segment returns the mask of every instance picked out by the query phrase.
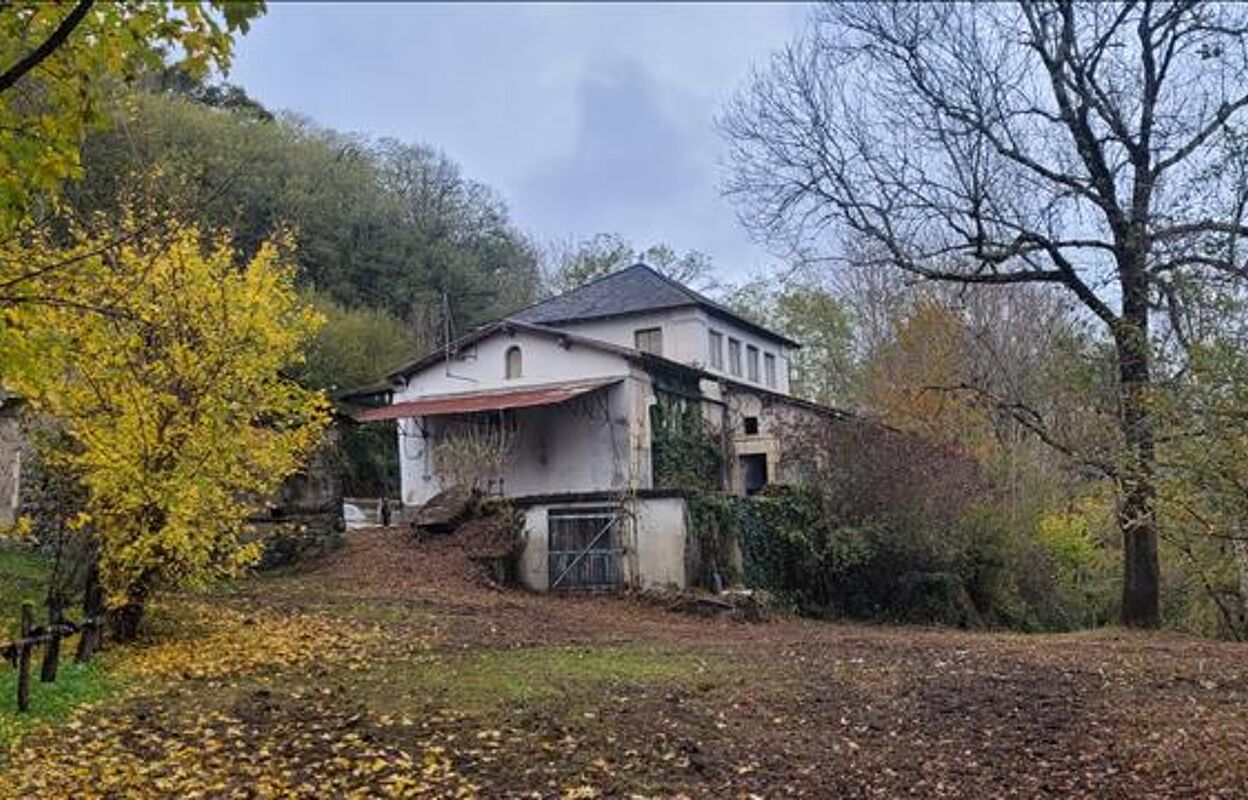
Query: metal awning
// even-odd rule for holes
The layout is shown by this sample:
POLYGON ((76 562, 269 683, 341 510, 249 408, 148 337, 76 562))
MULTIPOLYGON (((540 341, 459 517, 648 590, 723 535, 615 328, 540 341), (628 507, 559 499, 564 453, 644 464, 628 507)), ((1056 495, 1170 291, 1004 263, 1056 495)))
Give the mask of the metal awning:
POLYGON ((354 416, 357 422, 373 422, 405 418, 460 414, 560 404, 574 398, 621 381, 620 376, 601 379, 546 384, 503 391, 477 392, 427 396, 418 400, 404 401, 381 407, 364 410, 354 416))

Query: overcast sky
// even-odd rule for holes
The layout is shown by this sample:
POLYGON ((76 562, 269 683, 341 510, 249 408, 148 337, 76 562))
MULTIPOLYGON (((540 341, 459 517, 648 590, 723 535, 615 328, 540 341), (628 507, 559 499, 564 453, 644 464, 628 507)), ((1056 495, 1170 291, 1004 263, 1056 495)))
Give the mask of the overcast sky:
POLYGON ((718 190, 724 146, 714 129, 714 117, 751 71, 801 30, 809 10, 798 4, 592 5, 588 4, 374 5, 270 3, 268 12, 240 42, 231 79, 270 108, 293 110, 334 129, 431 144, 458 161, 468 177, 493 185, 505 198, 518 225, 543 242, 615 231, 642 247, 658 242, 709 253, 727 277, 742 278, 772 263, 765 250, 752 244, 718 190))

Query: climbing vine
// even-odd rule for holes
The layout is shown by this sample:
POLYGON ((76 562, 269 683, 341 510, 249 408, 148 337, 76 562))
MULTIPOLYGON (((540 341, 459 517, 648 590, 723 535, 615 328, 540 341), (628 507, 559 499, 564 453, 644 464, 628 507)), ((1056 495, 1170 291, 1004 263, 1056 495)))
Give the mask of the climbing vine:
POLYGON ((696 491, 687 496, 690 538, 686 561, 691 582, 711 589, 718 583, 740 583, 770 592, 787 605, 804 612, 820 614, 837 611, 839 593, 853 569, 871 558, 869 539, 860 529, 839 525, 825 513, 819 495, 811 489, 774 487, 766 494, 748 498, 696 491))
POLYGON ((713 589, 742 582, 745 577, 742 567, 739 540, 741 526, 739 498, 721 493, 695 491, 686 495, 686 510, 688 518, 689 541, 686 550, 686 574, 691 584, 713 589))
POLYGON ((658 393, 657 400, 650 410, 652 437, 652 464, 655 487, 712 491, 720 488, 723 465, 723 455, 714 433, 707 425, 699 403, 666 393, 658 393))

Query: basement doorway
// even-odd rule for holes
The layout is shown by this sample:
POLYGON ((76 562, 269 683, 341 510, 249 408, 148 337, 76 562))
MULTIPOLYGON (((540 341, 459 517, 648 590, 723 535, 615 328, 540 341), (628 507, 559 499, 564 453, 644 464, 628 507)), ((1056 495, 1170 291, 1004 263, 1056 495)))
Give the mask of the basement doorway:
POLYGON ((610 590, 622 584, 621 555, 622 551, 620 530, 622 515, 618 506, 551 508, 548 512, 548 547, 549 589, 554 590, 610 590))
POLYGON ((768 477, 767 458, 765 453, 756 454, 740 455, 739 460, 740 471, 742 476, 742 488, 747 496, 755 494, 768 484, 768 477))

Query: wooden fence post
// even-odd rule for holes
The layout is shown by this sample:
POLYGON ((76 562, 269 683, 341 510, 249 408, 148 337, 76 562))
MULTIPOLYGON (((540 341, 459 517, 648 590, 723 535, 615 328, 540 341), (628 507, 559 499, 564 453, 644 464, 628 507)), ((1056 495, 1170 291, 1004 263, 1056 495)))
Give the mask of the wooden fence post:
POLYGON ((92 565, 87 576, 83 604, 84 619, 75 659, 76 663, 87 663, 101 640, 104 611, 104 600, 103 589, 99 581, 98 566, 92 565))
POLYGON ((21 612, 20 634, 22 641, 19 652, 18 673, 17 702, 19 712, 26 712, 29 707, 29 691, 31 652, 34 646, 28 642, 33 626, 33 604, 28 601, 22 603, 21 612))
POLYGON ((55 682, 58 670, 61 644, 61 626, 63 622, 62 605, 59 598, 53 598, 49 605, 49 638, 45 646, 41 666, 40 681, 46 683, 55 682))

